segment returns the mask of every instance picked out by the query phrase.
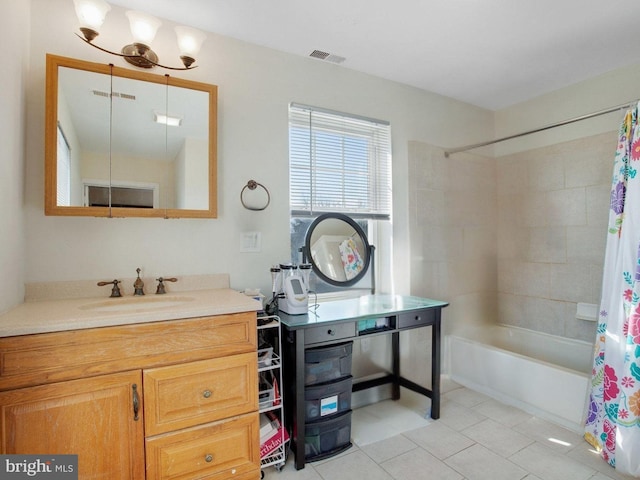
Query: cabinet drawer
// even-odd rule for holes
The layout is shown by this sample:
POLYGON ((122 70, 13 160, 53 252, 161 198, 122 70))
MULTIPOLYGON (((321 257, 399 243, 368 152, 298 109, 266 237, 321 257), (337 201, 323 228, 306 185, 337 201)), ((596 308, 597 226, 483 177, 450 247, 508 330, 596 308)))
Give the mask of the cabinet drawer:
POLYGON ((256 312, 243 313, 119 326, 0 338, 0 390, 123 371, 145 368, 249 352, 256 350, 256 312))
POLYGON ((258 403, 257 354, 254 352, 238 355, 146 370, 143 372, 144 394, 145 431, 148 436, 197 425, 257 410, 258 403))
POLYGON ((147 470, 147 479, 206 479, 259 478, 260 464, 259 441, 259 418, 257 412, 233 418, 147 439, 146 444, 147 470))
POLYGON ((435 322, 436 310, 420 310, 410 313, 406 313, 399 315, 398 326, 399 329, 418 327, 427 325, 431 325, 435 322))
POLYGON ((332 341, 354 337, 356 334, 356 326, 355 322, 348 322, 350 323, 333 324, 305 329, 305 344, 311 344, 332 341))

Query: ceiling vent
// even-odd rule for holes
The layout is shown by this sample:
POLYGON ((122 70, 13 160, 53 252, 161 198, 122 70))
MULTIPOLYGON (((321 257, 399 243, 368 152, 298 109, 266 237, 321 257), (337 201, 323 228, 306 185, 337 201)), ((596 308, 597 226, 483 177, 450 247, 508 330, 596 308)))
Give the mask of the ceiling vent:
POLYGON ((309 54, 309 58, 310 57, 337 64, 343 63, 347 58, 319 50, 314 50, 309 54))
POLYGON ((92 90, 93 95, 109 98, 110 96, 113 97, 126 99, 130 100, 134 100, 136 99, 135 95, 127 94, 126 93, 112 92, 110 95, 109 92, 108 92, 97 90, 92 90))

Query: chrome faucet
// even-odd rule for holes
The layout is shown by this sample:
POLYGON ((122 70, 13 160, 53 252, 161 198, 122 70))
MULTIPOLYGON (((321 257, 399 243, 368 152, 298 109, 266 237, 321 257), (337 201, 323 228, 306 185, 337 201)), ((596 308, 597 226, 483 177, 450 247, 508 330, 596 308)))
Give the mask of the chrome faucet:
POLYGON ((144 283, 140 277, 141 268, 137 268, 136 270, 137 274, 138 274, 133 286, 134 288, 134 296, 141 296, 145 294, 143 290, 144 284, 144 283))
POLYGON ((122 295, 118 286, 119 283, 121 283, 119 280, 115 279, 112 281, 106 281, 102 282, 102 281, 97 283, 98 286, 104 286, 112 284, 113 286, 112 291, 110 297, 121 297, 122 295))

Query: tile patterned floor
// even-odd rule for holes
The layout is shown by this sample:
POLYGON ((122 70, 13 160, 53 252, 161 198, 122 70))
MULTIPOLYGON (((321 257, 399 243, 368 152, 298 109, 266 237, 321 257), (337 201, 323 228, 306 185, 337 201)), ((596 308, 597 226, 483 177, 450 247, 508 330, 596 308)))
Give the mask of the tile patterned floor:
POLYGON ((296 471, 290 454, 286 466, 279 471, 272 467, 265 469, 265 480, 413 480, 422 479, 445 480, 631 480, 607 465, 578 434, 451 382, 444 380, 440 420, 424 420, 429 400, 404 390, 400 402, 387 401, 354 410, 352 418, 352 433, 353 447, 336 457, 306 465, 304 469, 296 471))

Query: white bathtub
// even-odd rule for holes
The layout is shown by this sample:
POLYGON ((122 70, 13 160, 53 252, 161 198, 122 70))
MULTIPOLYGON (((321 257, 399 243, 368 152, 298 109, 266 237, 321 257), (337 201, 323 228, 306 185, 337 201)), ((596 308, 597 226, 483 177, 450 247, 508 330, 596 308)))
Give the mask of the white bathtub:
POLYGON ((560 424, 582 434, 588 386, 592 367, 593 346, 587 342, 549 335, 516 327, 492 326, 463 335, 447 335, 447 358, 451 379, 460 384, 546 419, 560 424))

